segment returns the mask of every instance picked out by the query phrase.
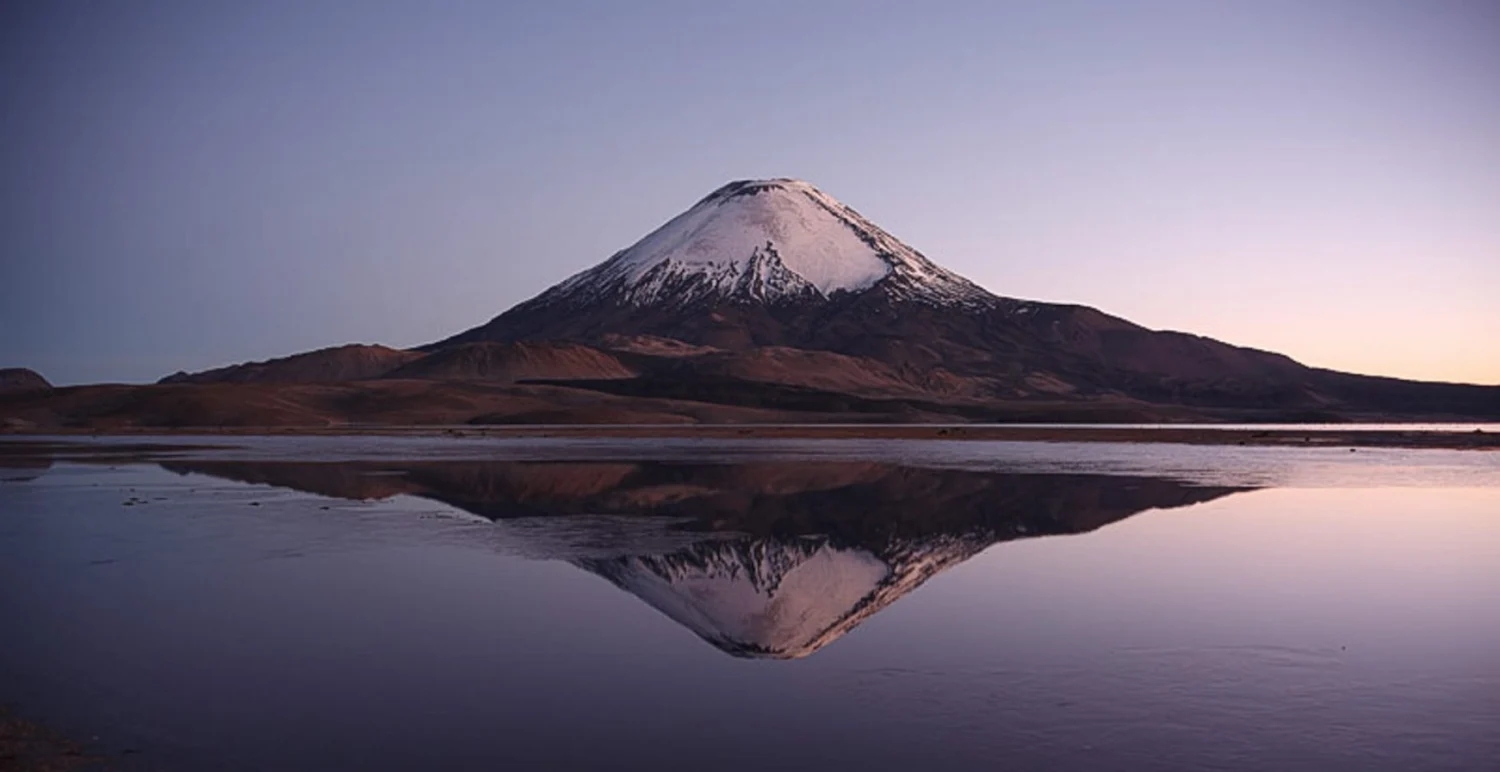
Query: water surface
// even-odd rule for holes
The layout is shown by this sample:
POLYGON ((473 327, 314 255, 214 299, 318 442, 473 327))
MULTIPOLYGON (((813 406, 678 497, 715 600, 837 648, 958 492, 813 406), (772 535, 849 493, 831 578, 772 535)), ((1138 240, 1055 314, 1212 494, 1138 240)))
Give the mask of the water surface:
POLYGON ((125 461, 34 460, 0 469, 0 575, 0 701, 96 745, 127 769, 634 768, 673 769, 1481 769, 1500 756, 1500 492, 1494 455, 1476 452, 954 442, 578 442, 235 438, 233 447, 125 461))

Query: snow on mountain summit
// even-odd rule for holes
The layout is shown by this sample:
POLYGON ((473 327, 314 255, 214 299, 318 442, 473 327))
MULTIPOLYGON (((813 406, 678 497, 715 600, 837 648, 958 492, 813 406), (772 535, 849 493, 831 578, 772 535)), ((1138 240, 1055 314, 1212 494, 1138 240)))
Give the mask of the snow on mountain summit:
POLYGON ((848 207, 805 181, 783 178, 730 182, 612 258, 559 284, 536 299, 541 305, 565 299, 588 302, 607 299, 631 305, 652 305, 712 298, 774 302, 828 298, 839 292, 860 293, 884 282, 895 297, 943 303, 984 302, 990 294, 959 276, 943 269, 848 207))
POLYGON ((634 278, 639 278, 655 267, 668 262, 712 272, 738 267, 743 274, 759 255, 778 257, 784 267, 822 294, 867 288, 888 273, 891 267, 838 216, 837 204, 803 181, 735 183, 724 187, 640 241, 623 255, 619 264, 634 278))

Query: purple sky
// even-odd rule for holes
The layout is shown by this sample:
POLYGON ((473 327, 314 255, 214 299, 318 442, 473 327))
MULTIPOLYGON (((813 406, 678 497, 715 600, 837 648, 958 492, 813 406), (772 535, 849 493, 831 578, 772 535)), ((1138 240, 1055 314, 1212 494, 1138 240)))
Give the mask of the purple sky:
POLYGON ((1307 364, 1405 377, 1500 383, 1500 2, 1463 2, 898 3, 244 2, 61 2, 0 5, 0 366, 31 366, 57 382, 127 381, 354 341, 416 346, 479 323, 629 244, 731 178, 789 176, 811 180, 937 261, 1004 296, 1086 303, 1155 328, 1180 329, 1290 354, 1307 364))

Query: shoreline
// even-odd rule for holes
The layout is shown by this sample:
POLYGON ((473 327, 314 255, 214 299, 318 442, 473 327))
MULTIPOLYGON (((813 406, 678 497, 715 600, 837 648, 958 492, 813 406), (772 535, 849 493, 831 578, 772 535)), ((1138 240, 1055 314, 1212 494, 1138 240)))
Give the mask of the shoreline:
POLYGON ((62 734, 47 725, 17 714, 9 704, 0 704, 0 769, 51 771, 61 772, 65 770, 110 768, 107 758, 93 749, 62 734))
POLYGON ((1217 428, 1187 425, 1166 425, 1158 427, 1053 426, 877 424, 849 425, 808 424, 786 425, 726 424, 680 424, 634 425, 589 424, 585 425, 392 426, 135 428, 120 430, 68 430, 0 434, 0 449, 9 444, 11 450, 47 444, 46 438, 155 437, 252 437, 341 436, 524 439, 635 439, 914 440, 1226 445, 1286 447, 1320 447, 1500 450, 1500 432, 1477 429, 1469 431, 1421 429, 1341 429, 1336 425, 1314 428, 1217 428))

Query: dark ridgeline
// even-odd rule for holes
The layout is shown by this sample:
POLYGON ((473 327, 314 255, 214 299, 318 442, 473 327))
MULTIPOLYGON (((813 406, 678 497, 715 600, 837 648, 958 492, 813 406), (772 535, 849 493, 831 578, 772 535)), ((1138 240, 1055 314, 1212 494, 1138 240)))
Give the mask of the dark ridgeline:
POLYGON ((788 659, 810 655, 942 571, 998 543, 1021 538, 1084 533, 1149 509, 1177 507, 1209 501, 1245 489, 1195 486, 1164 479, 1125 476, 1011 474, 842 462, 772 462, 726 465, 643 462, 385 462, 355 463, 166 461, 163 468, 356 500, 382 499, 402 493, 436 500, 493 521, 525 525, 504 531, 506 546, 536 557, 565 560, 630 592, 725 652, 737 656, 788 659))

